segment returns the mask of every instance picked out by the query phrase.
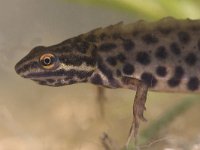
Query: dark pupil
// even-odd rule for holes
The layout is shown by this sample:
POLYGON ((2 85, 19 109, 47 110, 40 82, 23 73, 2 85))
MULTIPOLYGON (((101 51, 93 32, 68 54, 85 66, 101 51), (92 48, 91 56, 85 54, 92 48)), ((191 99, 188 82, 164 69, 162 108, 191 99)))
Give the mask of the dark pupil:
POLYGON ((51 58, 49 57, 45 58, 43 61, 44 65, 50 65, 52 62, 51 58))

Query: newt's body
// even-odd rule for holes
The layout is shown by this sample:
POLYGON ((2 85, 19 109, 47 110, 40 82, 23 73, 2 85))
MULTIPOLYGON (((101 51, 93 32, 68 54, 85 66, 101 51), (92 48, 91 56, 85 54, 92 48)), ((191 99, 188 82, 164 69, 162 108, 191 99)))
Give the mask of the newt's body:
POLYGON ((94 84, 112 88, 127 88, 137 90, 135 98, 133 114, 135 119, 134 125, 136 130, 137 130, 139 123, 139 118, 144 120, 143 113, 145 106, 147 90, 179 92, 191 91, 194 92, 200 92, 200 20, 178 20, 171 18, 165 18, 159 21, 150 23, 143 21, 139 21, 133 24, 124 25, 121 23, 104 28, 100 28, 73 38, 67 40, 59 44, 53 46, 45 47, 40 46, 35 48, 17 64, 15 68, 17 73, 26 78, 29 78, 43 85, 56 86, 71 84, 79 82, 90 82, 94 84))

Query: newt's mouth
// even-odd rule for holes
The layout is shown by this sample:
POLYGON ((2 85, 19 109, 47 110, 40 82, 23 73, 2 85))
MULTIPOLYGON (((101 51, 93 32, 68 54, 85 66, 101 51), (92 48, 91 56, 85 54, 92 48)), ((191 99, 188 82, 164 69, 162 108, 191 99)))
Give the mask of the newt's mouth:
POLYGON ((32 71, 31 70, 33 71, 38 69, 38 65, 39 66, 37 61, 33 61, 32 63, 32 61, 26 62, 25 63, 23 58, 22 60, 21 60, 15 65, 15 69, 16 73, 25 78, 26 78, 27 74, 30 74, 28 73, 32 71))

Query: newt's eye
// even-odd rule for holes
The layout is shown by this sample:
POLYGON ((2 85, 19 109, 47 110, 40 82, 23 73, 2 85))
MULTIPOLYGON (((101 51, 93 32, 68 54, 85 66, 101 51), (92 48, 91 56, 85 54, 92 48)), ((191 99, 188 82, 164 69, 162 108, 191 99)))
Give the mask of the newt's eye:
POLYGON ((56 58, 53 54, 47 53, 49 54, 44 54, 40 57, 39 61, 40 61, 42 67, 46 69, 51 69, 55 68, 56 64, 56 58))

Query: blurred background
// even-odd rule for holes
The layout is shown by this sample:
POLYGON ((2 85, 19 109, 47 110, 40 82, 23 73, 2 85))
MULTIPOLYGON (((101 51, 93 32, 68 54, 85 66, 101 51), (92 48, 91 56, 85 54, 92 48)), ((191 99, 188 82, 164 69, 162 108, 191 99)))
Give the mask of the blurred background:
MULTIPOLYGON (((105 106, 105 117, 101 118, 97 101, 97 88, 89 84, 79 84, 57 88, 41 86, 29 80, 25 80, 17 75, 14 70, 14 65, 35 46, 40 45, 52 45, 60 42, 66 39, 89 31, 98 27, 102 27, 122 21, 126 23, 134 22, 139 19, 152 20, 156 20, 168 16, 173 16, 177 18, 187 18, 196 19, 200 18, 200 0, 6 0, 8 1, 0 0, 0 150, 66 150, 70 149, 75 150, 106 150, 102 145, 101 137, 103 133, 107 133, 116 147, 121 147, 126 141, 132 119, 132 105, 135 92, 128 90, 120 89, 114 90, 106 89, 105 94, 107 100, 105 106)), ((149 92, 146 106, 148 110, 144 113, 149 122, 142 122, 140 130, 140 139, 141 149, 185 150, 187 149, 196 150, 200 150, 200 95, 178 93, 157 93, 149 92)))

